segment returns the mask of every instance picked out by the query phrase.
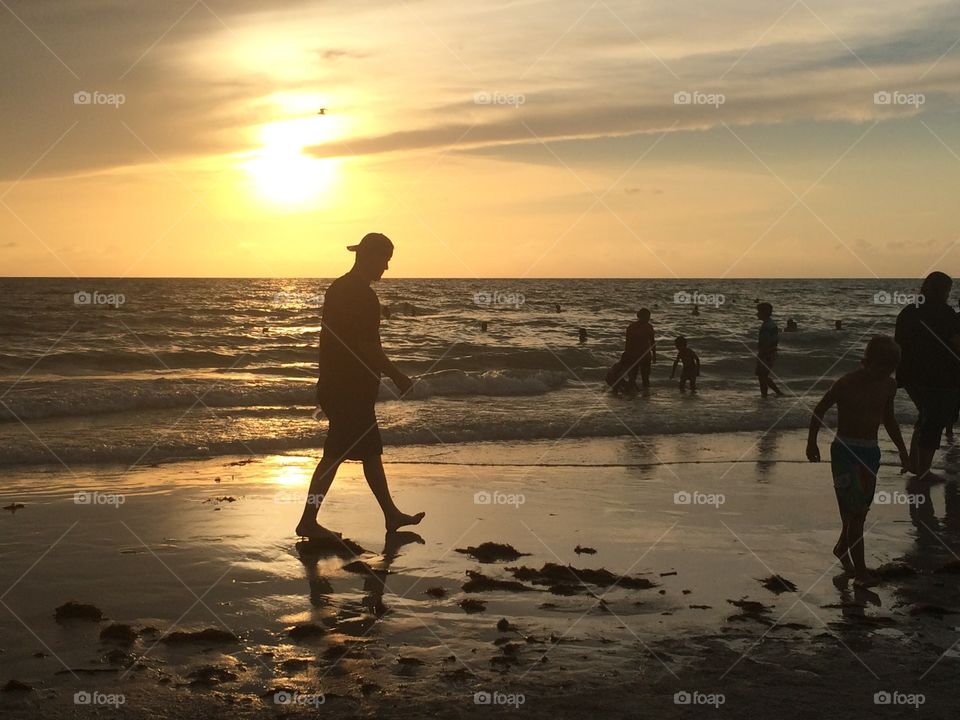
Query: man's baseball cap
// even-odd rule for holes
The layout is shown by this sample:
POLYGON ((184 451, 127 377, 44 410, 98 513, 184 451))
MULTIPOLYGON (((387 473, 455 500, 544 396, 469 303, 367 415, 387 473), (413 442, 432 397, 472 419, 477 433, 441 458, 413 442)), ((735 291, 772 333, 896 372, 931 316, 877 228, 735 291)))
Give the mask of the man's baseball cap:
POLYGON ((378 254, 388 254, 393 252, 394 246, 392 242, 388 237, 381 233, 369 233, 361 239, 360 243, 346 247, 349 250, 355 252, 374 252, 378 254))

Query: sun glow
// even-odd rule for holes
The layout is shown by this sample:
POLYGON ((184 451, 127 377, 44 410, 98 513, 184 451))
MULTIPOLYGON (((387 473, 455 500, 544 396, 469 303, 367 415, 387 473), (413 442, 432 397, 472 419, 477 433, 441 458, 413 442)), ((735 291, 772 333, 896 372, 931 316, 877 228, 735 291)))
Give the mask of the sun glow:
POLYGON ((331 140, 336 124, 336 119, 323 115, 314 116, 272 123, 261 128, 260 139, 262 146, 243 166, 252 181, 256 192, 261 198, 271 203, 290 206, 301 206, 315 203, 331 192, 338 174, 339 161, 335 159, 310 157, 304 153, 304 147, 331 140))

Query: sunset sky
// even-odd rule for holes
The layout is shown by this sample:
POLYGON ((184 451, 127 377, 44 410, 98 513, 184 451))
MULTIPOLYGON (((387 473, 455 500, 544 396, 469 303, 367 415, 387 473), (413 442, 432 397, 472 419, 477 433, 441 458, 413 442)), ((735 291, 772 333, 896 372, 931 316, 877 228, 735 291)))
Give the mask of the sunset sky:
POLYGON ((465 3, 435 0, 169 0, 0 0, 0 138, 0 274, 86 276, 336 276, 351 260, 343 248, 370 230, 385 232, 397 243, 392 277, 613 277, 920 276, 934 268, 960 273, 960 3, 928 0, 781 1, 566 0, 465 3))

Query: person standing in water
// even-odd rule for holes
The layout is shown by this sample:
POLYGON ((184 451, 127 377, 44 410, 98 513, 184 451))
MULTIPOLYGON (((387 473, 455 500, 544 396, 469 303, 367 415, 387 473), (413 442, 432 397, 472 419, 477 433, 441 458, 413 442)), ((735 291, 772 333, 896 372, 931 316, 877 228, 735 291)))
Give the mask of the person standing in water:
POLYGON ((779 397, 782 393, 770 377, 777 352, 780 334, 780 330, 772 318, 773 306, 767 302, 757 304, 757 316, 762 322, 758 335, 757 358, 755 373, 758 379, 761 395, 765 399, 768 395, 768 390, 772 390, 779 397))
POLYGON ((380 304, 371 282, 379 280, 388 267, 395 246, 384 234, 371 233, 364 236, 359 244, 347 247, 357 255, 352 269, 332 283, 325 294, 321 322, 317 402, 329 421, 322 457, 313 474, 301 518, 296 528, 297 535, 311 539, 321 539, 339 536, 318 523, 317 515, 341 463, 347 459, 362 461, 365 478, 383 512, 387 531, 392 532, 403 526, 418 524, 426 513, 408 515, 401 512, 394 503, 389 490, 381 457, 383 448, 375 411, 381 375, 389 376, 403 396, 411 388, 412 380, 397 368, 384 353, 379 336, 380 304))
POLYGON ((679 383, 679 388, 682 392, 688 382, 692 392, 696 392, 696 379, 700 373, 700 360, 698 355, 689 346, 686 337, 680 336, 675 339, 675 345, 678 351, 678 355, 674 362, 670 378, 674 379, 678 365, 681 365, 681 373, 679 383))
POLYGON ((643 308, 636 313, 637 320, 628 325, 625 335, 625 348, 621 361, 629 367, 628 374, 628 389, 637 390, 636 379, 639 372, 641 378, 642 386, 647 389, 650 384, 649 380, 652 364, 656 359, 656 347, 654 330, 650 320, 651 313, 649 309, 643 308))
POLYGON ((919 479, 926 482, 943 482, 945 478, 931 471, 933 459, 940 446, 945 427, 949 424, 960 401, 960 319, 948 304, 953 280, 943 272, 934 271, 924 279, 917 302, 907 306, 897 315, 895 338, 902 350, 903 358, 896 375, 899 386, 904 388, 916 407, 918 415, 912 436, 910 448, 912 461, 919 479))

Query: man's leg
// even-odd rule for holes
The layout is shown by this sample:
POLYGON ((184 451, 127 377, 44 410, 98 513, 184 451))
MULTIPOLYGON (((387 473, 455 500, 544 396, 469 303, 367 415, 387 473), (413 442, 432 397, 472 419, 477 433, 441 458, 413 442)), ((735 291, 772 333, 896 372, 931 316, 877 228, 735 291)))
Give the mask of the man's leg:
POLYGON ((323 499, 329 491, 341 462, 342 461, 324 453, 313 474, 304 507, 303 513, 296 529, 297 536, 310 538, 330 536, 331 532, 318 524, 317 517, 323 499))
POLYGON ((380 454, 363 459, 364 474, 368 484, 379 504, 384 515, 386 530, 392 532, 403 526, 419 524, 425 515, 424 511, 413 515, 408 515, 401 512, 396 506, 391 496, 380 454))
POLYGON ((647 355, 640 361, 640 370, 642 386, 647 389, 650 385, 650 378, 652 361, 649 355, 647 355))

